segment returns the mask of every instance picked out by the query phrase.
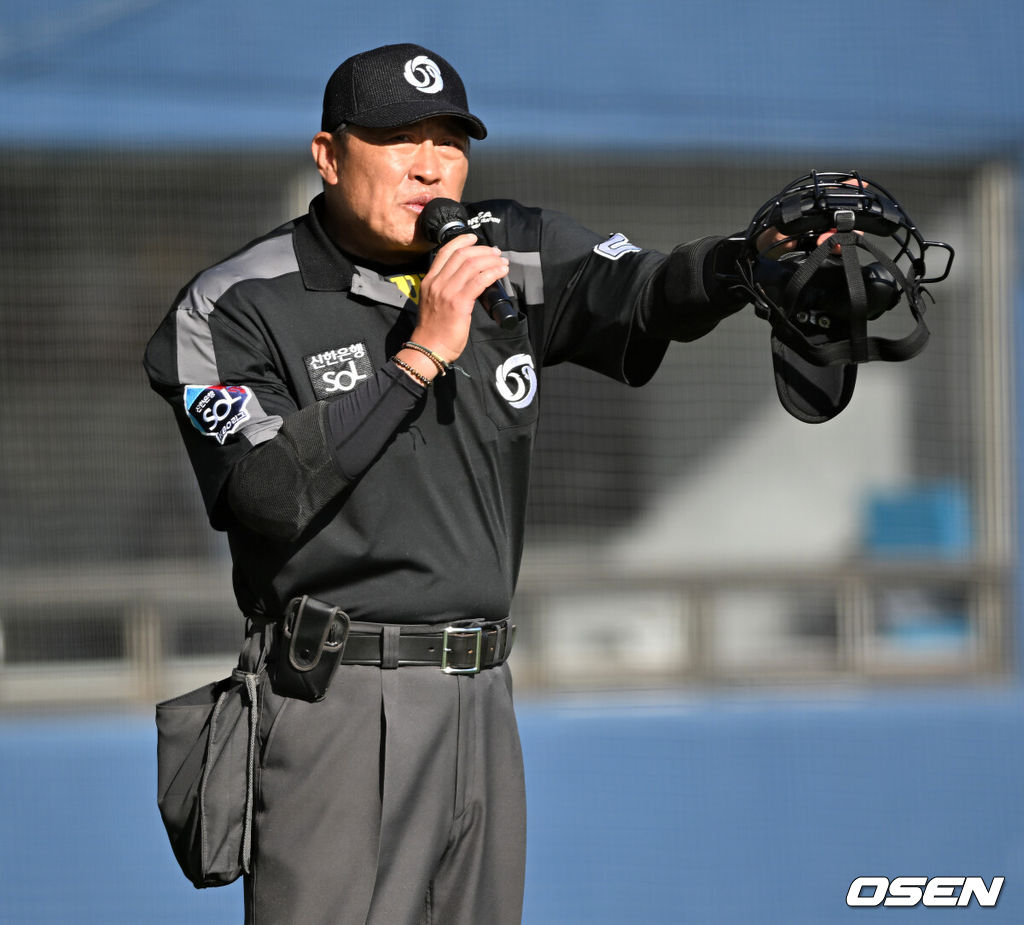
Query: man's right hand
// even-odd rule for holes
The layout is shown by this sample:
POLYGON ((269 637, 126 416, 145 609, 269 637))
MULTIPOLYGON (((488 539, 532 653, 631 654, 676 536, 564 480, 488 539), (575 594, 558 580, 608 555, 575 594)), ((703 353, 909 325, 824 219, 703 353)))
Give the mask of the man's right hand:
MULTIPOLYGON (((467 343, 473 309, 477 299, 487 287, 507 276, 509 263, 496 247, 477 244, 475 234, 462 234, 439 248, 432 263, 421 284, 418 321, 411 340, 434 352, 446 362, 453 362, 462 354, 467 343)), ((406 348, 399 352, 398 356, 429 380, 437 374, 437 367, 422 353, 406 348)))

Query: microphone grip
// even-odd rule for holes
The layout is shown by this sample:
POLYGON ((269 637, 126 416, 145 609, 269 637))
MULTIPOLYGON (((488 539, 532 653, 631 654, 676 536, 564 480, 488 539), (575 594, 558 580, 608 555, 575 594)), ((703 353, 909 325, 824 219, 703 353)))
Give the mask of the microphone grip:
POLYGON ((519 313, 501 282, 497 281, 487 287, 479 298, 495 323, 504 330, 511 330, 518 324, 519 313))
MULTIPOLYGON (((479 301, 483 304, 493 321, 504 330, 512 330, 519 322, 519 313, 501 282, 499 281, 488 286, 479 297, 479 301)), ((427 231, 427 236, 439 246, 443 246, 459 235, 467 233, 478 234, 469 227, 464 219, 465 211, 458 212, 462 207, 452 201, 453 212, 449 215, 436 208, 432 208, 435 203, 442 203, 444 200, 434 200, 424 209, 424 214, 432 217, 427 226, 433 225, 438 219, 434 213, 439 213, 449 220, 438 229, 427 231)))

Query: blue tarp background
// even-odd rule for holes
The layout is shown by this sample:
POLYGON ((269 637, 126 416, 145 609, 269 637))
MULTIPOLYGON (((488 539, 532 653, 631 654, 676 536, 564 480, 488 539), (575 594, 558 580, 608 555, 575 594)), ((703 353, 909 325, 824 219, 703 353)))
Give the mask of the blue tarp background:
POLYGON ((812 148, 846 152, 911 150, 924 156, 1018 146, 1024 129, 1024 65, 1019 51, 1024 9, 1016 0, 868 0, 856 4, 823 6, 787 0, 759 3, 748 0, 639 0, 635 2, 522 0, 510 6, 451 0, 441 6, 390 0, 358 5, 315 0, 290 3, 228 0, 3 0, 0 11, 0 144, 81 143, 104 145, 304 145, 318 126, 320 96, 327 77, 344 56, 389 42, 419 41, 451 60, 466 79, 472 105, 499 144, 639 145, 737 149, 812 148))

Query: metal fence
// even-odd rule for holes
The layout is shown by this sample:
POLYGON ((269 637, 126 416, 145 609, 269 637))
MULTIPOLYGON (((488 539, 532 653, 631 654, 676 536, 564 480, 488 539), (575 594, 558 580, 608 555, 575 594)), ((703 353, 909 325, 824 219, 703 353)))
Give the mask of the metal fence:
MULTIPOLYGON (((773 190, 812 167, 859 170, 893 190, 924 232, 958 248, 954 274, 935 293, 930 347, 910 363, 863 370, 851 407, 832 423, 815 428, 788 420, 774 396, 766 325, 747 311, 696 344, 674 346, 652 385, 633 391, 570 367, 548 370, 529 515, 528 547, 515 613, 521 631, 514 658, 520 688, 677 685, 760 681, 813 683, 992 676, 1009 670, 1014 522, 1010 301, 1013 173, 998 162, 811 164, 802 159, 763 165, 679 156, 475 150, 468 199, 502 195, 563 210, 600 232, 624 231, 635 241, 664 250, 701 234, 736 231, 773 190), (592 649, 578 645, 584 624, 592 649)), ((302 209, 316 183, 311 168, 291 156, 254 155, 242 166, 226 154, 70 152, 60 154, 0 152, 0 279, 0 379, 4 396, 0 448, 0 706, 127 700, 147 702, 230 669, 241 635, 223 539, 209 530, 171 416, 145 384, 140 362, 144 343, 182 284, 195 272, 302 209)))

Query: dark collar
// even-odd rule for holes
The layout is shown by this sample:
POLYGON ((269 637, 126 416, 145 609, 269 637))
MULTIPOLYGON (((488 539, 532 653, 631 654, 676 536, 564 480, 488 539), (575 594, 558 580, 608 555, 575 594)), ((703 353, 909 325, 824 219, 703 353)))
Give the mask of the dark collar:
POLYGON ((424 273, 429 265, 429 258, 425 257, 407 266, 386 266, 363 260, 356 266, 347 254, 339 249, 327 233, 323 222, 324 198, 322 193, 312 200, 307 214, 296 223, 293 239, 293 245, 304 284, 309 291, 342 291, 351 289, 354 275, 359 275, 360 270, 368 270, 382 278, 411 273, 424 273))
POLYGON ((321 291, 343 291, 351 287, 354 270, 353 265, 332 241, 323 226, 321 219, 323 212, 323 193, 312 200, 307 215, 298 220, 293 237, 293 245, 304 285, 308 290, 321 291))

